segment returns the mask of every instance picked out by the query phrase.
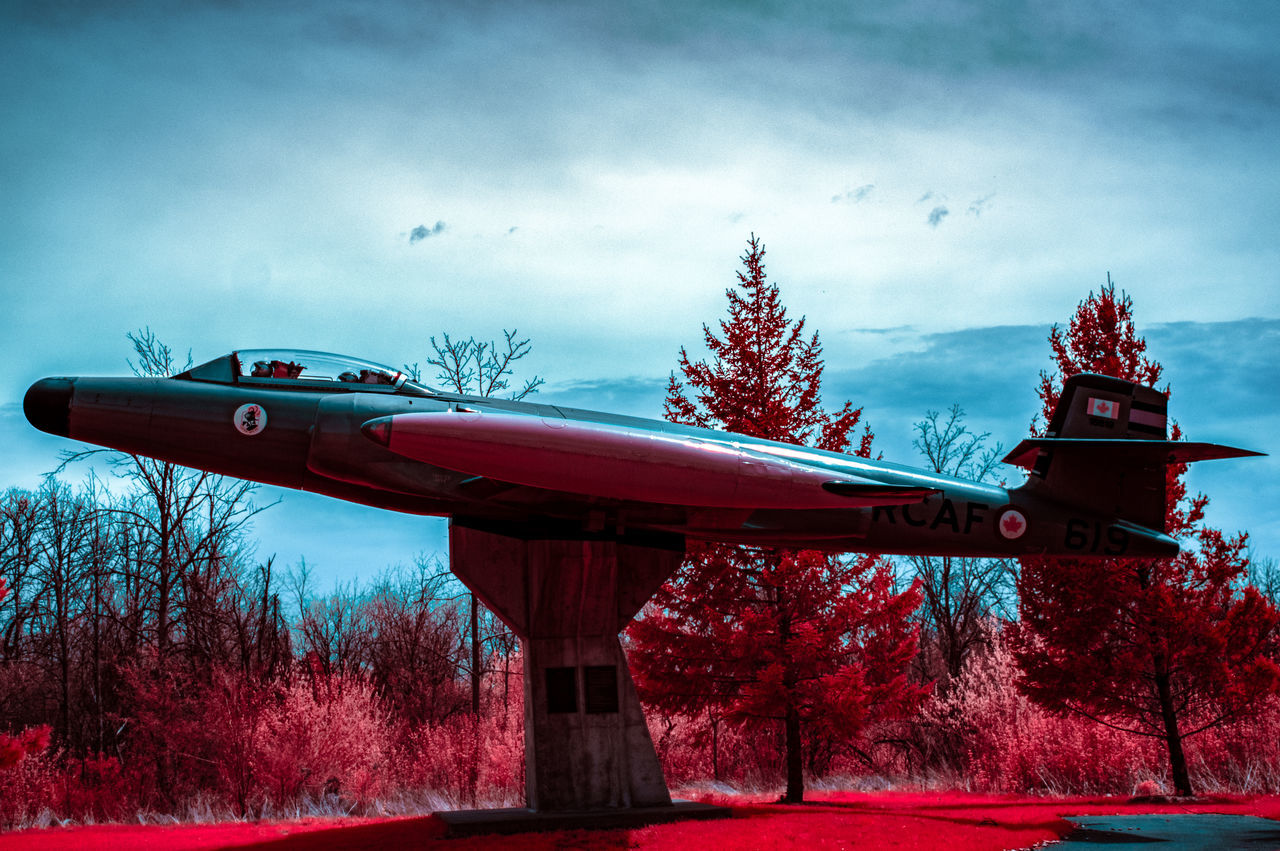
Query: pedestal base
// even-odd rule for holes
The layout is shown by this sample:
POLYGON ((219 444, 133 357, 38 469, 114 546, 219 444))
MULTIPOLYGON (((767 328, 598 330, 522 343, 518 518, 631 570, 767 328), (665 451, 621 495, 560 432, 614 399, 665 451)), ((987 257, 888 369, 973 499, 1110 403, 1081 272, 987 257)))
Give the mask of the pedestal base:
POLYGON ((628 807, 645 808, 671 805, 662 771, 617 635, 568 638, 522 638, 525 671, 527 805, 539 811, 577 811, 628 807))
POLYGON ((435 815, 446 824, 448 838, 491 834, 510 834, 527 832, 582 829, 599 830, 631 829, 650 825, 685 820, 709 820, 731 817, 729 808, 708 804, 678 800, 669 805, 656 807, 633 807, 584 811, 537 811, 526 808, 514 808, 439 812, 435 815))
POLYGON ((526 800, 530 811, 597 814, 670 807, 672 802, 617 635, 682 559, 682 551, 609 539, 590 540, 523 538, 454 524, 450 531, 451 570, 521 638, 524 661, 526 800))

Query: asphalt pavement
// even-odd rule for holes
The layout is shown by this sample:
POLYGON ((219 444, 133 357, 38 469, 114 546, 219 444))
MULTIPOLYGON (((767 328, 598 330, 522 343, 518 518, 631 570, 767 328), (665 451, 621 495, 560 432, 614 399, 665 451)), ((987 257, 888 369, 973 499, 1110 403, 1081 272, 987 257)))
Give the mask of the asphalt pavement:
POLYGON ((1053 851, 1095 851, 1108 847, 1150 847, 1152 851, 1280 851, 1280 822, 1253 816, 1210 814, 1155 814, 1118 816, 1083 816, 1067 817, 1079 827, 1063 841, 1046 846, 1053 851))

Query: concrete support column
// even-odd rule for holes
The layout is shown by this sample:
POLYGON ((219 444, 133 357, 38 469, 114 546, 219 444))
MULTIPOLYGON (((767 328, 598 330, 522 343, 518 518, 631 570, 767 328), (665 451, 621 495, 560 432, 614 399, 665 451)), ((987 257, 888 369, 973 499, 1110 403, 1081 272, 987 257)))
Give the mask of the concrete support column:
POLYGON ((528 806, 538 812, 664 806, 671 802, 617 634, 680 563, 682 551, 609 540, 592 541, 528 539, 450 525, 451 566, 454 573, 521 638, 524 659, 526 778, 528 806))

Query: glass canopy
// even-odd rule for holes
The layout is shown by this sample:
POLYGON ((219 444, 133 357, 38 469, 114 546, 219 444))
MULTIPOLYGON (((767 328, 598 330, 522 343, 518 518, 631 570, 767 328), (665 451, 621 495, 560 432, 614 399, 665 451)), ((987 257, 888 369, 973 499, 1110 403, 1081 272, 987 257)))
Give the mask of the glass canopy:
POLYGON ((289 349, 256 349, 238 351, 193 368, 180 376, 197 380, 270 385, 299 388, 400 391, 435 395, 437 391, 418 382, 410 381, 402 371, 366 360, 324 352, 289 349))

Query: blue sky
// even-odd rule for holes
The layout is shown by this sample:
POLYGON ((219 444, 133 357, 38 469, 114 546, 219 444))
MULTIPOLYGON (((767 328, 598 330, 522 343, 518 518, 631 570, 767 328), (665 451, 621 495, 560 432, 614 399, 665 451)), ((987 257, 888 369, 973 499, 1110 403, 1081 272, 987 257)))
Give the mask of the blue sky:
MULTIPOLYGON (((806 4, 444 3, 55 3, 4 4, 0 17, 0 301, 7 319, 0 354, 11 367, 0 381, 1 484, 29 485, 55 463, 59 442, 30 431, 17 406, 28 383, 46 374, 119 374, 130 351, 124 333, 144 325, 199 361, 238 347, 291 346, 344 352, 395 364, 424 359, 430 334, 495 336, 514 326, 535 342, 527 367, 548 379, 543 398, 655 416, 679 346, 699 347, 702 323, 718 321, 747 235, 760 234, 789 309, 823 334, 831 399, 863 405, 887 458, 910 460, 910 425, 927 410, 961 402, 977 426, 1011 447, 1034 413, 1036 372, 1049 365, 1045 334, 1110 274, 1133 297, 1139 324, 1173 387, 1172 411, 1189 435, 1271 451, 1279 428, 1280 222, 1280 10, 1265 3, 969 3, 806 4)), ((360 510, 306 495, 288 494, 256 524, 265 549, 287 563, 305 554, 323 577, 351 576, 443 545, 443 523, 360 510), (380 528, 378 550, 356 550, 341 528, 380 528)), ((1191 483, 1210 494, 1217 526, 1252 530, 1259 555, 1280 554, 1275 460, 1200 465, 1191 483)))

